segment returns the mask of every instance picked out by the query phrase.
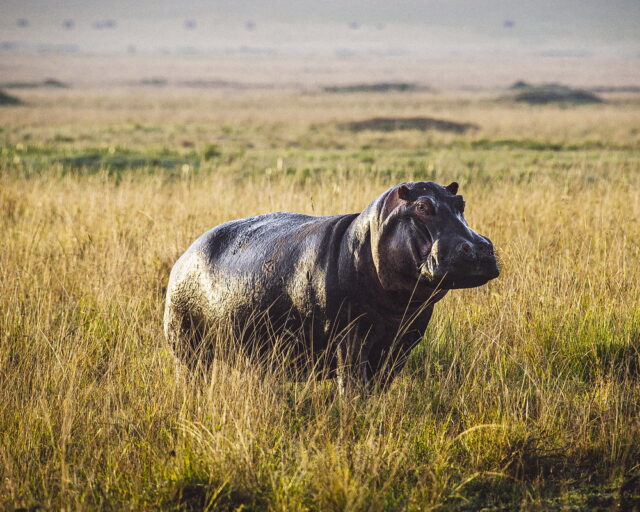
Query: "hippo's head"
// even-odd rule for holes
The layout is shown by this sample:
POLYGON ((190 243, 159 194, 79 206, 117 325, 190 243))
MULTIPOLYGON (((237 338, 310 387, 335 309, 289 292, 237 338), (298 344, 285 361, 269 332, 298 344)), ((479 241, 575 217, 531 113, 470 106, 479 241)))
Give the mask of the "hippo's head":
POLYGON ((461 195, 457 195, 458 184, 454 182, 445 187, 432 182, 412 182, 399 185, 390 190, 378 205, 377 240, 373 241, 372 248, 379 278, 383 287, 392 290, 409 289, 419 280, 430 288, 448 289, 477 287, 500 275, 492 243, 489 239, 470 229, 464 217, 465 203, 461 195))

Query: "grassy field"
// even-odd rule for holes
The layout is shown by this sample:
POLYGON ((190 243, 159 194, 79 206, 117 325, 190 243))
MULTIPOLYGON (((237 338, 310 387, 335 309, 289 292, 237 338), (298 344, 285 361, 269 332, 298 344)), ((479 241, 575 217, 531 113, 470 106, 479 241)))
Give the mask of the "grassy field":
POLYGON ((500 94, 442 93, 336 94, 263 91, 226 92, 170 90, 33 90, 19 93, 26 105, 0 109, 0 508, 31 510, 258 510, 291 511, 640 509, 640 96, 609 95, 602 105, 528 107, 497 99, 500 94), (171 265, 197 235, 227 219, 280 210, 320 214, 357 212, 387 187, 405 180, 460 181, 470 226, 493 239, 501 260, 502 276, 483 288, 451 292, 438 306, 428 332, 398 380, 385 392, 364 398, 339 396, 332 382, 287 383, 275 375, 217 364, 203 383, 177 365, 161 331, 164 293, 171 265), (350 131, 347 123, 374 117, 424 116, 477 125, 464 133, 414 130, 350 131))

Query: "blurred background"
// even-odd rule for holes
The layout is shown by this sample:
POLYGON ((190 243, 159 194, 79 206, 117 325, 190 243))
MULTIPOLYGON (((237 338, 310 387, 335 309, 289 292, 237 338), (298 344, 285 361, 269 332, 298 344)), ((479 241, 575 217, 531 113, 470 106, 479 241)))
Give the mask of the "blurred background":
POLYGON ((290 0, 221 2, 198 0, 142 0, 137 2, 84 0, 8 0, 0 8, 0 72, 4 80, 34 80, 49 76, 78 83, 106 86, 146 81, 147 85, 187 85, 201 80, 219 81, 208 86, 311 87, 358 81, 408 81, 441 88, 475 88, 507 86, 518 79, 541 82, 559 81, 581 87, 628 87, 640 85, 640 3, 636 0, 577 0, 528 2, 500 0, 404 0, 392 3, 385 1, 290 0))

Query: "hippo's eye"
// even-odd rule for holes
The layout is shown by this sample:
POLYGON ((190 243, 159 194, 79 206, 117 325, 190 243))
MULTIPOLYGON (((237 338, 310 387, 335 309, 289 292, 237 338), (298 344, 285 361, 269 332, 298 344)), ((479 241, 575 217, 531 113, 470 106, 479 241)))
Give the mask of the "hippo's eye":
POLYGON ((431 215, 435 215, 435 209, 433 203, 430 201, 426 201, 422 202, 423 201, 416 203, 415 207, 418 212, 422 214, 431 215))

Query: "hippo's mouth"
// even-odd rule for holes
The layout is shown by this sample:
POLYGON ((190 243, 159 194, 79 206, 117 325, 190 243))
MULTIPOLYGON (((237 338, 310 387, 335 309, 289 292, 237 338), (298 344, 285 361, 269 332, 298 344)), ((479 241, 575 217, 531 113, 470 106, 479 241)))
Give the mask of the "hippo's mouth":
POLYGON ((415 241, 416 253, 418 255, 417 262, 419 260, 418 271, 421 276, 427 283, 438 286, 442 285, 442 278, 439 274, 438 269, 438 255, 433 250, 435 243, 431 234, 426 226, 420 225, 417 230, 418 234, 415 241))
POLYGON ((418 234, 415 241, 415 249, 417 256, 417 261, 419 261, 419 269, 422 269, 428 261, 433 245, 433 239, 428 229, 424 226, 418 226, 417 232, 418 234))

